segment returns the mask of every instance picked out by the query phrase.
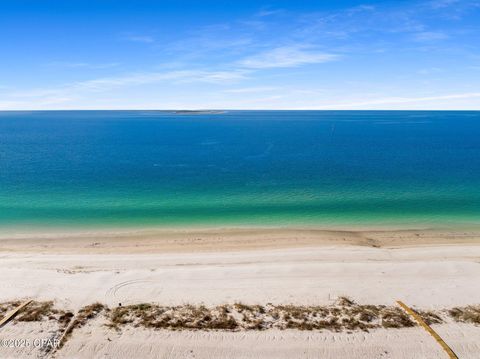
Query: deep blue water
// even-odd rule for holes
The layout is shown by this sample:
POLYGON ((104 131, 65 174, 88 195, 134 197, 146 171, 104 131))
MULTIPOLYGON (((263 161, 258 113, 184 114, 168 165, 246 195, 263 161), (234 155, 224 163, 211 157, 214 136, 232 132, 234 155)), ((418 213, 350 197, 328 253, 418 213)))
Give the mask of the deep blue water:
POLYGON ((388 111, 228 111, 222 114, 179 114, 163 111, 60 111, 56 112, 0 112, 0 228, 30 226, 84 226, 263 225, 371 225, 440 226, 480 224, 480 112, 388 111))

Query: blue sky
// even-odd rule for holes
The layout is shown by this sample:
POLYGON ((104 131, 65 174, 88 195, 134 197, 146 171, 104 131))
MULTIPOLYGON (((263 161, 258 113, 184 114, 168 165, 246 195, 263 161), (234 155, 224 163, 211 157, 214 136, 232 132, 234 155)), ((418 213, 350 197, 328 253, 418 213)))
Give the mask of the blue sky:
POLYGON ((0 110, 63 109, 400 109, 480 109, 480 0, 384 1, 313 1, 305 0, 265 2, 259 1, 173 1, 71 0, 67 1, 1 0, 0 5, 0 110))

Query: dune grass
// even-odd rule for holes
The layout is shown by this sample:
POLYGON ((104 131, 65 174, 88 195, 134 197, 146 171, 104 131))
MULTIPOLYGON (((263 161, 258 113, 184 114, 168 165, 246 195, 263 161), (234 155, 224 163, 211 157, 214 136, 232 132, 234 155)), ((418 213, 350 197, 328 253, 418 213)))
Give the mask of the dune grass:
MULTIPOLYGON (((265 305, 238 303, 210 306, 189 304, 174 306, 163 306, 158 304, 146 303, 110 308, 100 303, 89 304, 75 313, 56 308, 52 301, 33 302, 13 318, 13 323, 51 321, 56 323, 59 331, 67 338, 72 332, 86 325, 95 318, 101 318, 101 322, 106 326, 119 331, 126 326, 140 327, 148 329, 236 331, 277 329, 282 330, 307 330, 354 331, 358 330, 365 331, 380 328, 392 329, 413 327, 417 324, 398 306, 368 305, 358 304, 346 297, 341 297, 334 304, 321 306, 285 305, 275 305, 270 303, 265 305)), ((480 306, 467 306, 438 311, 415 310, 427 324, 442 324, 449 318, 459 322, 480 324, 480 306)), ((21 303, 16 301, 0 303, 0 317, 21 303)))

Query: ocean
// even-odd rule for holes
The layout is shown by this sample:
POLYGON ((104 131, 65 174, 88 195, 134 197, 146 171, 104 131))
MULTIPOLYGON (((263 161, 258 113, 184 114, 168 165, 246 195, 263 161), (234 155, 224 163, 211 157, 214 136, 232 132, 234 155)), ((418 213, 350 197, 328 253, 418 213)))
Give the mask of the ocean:
POLYGON ((41 112, 0 112, 0 229, 38 228, 88 228, 205 226, 209 227, 228 226, 398 227, 421 228, 469 227, 480 225, 480 112, 470 111, 226 111, 221 113, 156 111, 45 111, 41 112))

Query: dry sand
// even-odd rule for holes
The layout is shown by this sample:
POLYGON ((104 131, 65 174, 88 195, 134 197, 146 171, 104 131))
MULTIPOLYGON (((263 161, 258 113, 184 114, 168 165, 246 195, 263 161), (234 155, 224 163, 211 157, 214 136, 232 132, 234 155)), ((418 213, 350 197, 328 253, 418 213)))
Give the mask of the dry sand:
MULTIPOLYGON (((471 231, 392 230, 370 231, 351 231, 300 229, 201 229, 195 230, 157 230, 115 233, 104 232, 37 234, 4 233, 0 237, 0 272, 2 276, 0 302, 29 298, 40 300, 54 300, 58 307, 74 310, 97 301, 113 306, 150 302, 168 305, 191 303, 212 305, 242 301, 251 304, 331 304, 340 296, 347 296, 362 304, 394 305, 396 300, 425 309, 441 309, 480 303, 480 233, 471 231)), ((369 332, 294 331, 232 332, 152 331, 136 328, 127 328, 119 333, 93 321, 79 330, 55 356, 59 358, 385 358, 447 358, 445 354, 434 340, 419 327, 403 329, 379 329, 369 332)), ((480 326, 452 323, 434 326, 461 358, 478 358, 480 354, 480 326)), ((38 324, 10 324, 0 330, 1 337, 42 337, 49 334, 49 328, 38 328, 38 324)), ((1 349, 0 358, 37 357, 38 350, 1 349)))
MULTIPOLYGON (((344 358, 353 359, 362 358, 449 359, 438 344, 424 331, 418 327, 402 329, 380 329, 368 332, 337 333, 328 331, 314 332, 287 330, 282 331, 276 330, 257 332, 195 332, 189 331, 175 332, 163 330, 153 331, 136 328, 128 328, 119 333, 106 328, 96 321, 77 331, 61 350, 57 351, 53 357, 59 359, 128 358, 155 359, 159 358, 192 359, 228 359, 232 358, 253 359, 266 358, 281 359, 304 358, 344 358)), ((466 324, 451 323, 433 326, 461 359, 478 359, 480 336, 480 328, 466 324)), ((27 338, 48 336, 48 328, 37 325, 17 325, 9 327, 7 337, 27 338)), ((2 348, 2 359, 33 358, 41 357, 41 351, 31 348, 22 348, 16 349, 2 348)))

